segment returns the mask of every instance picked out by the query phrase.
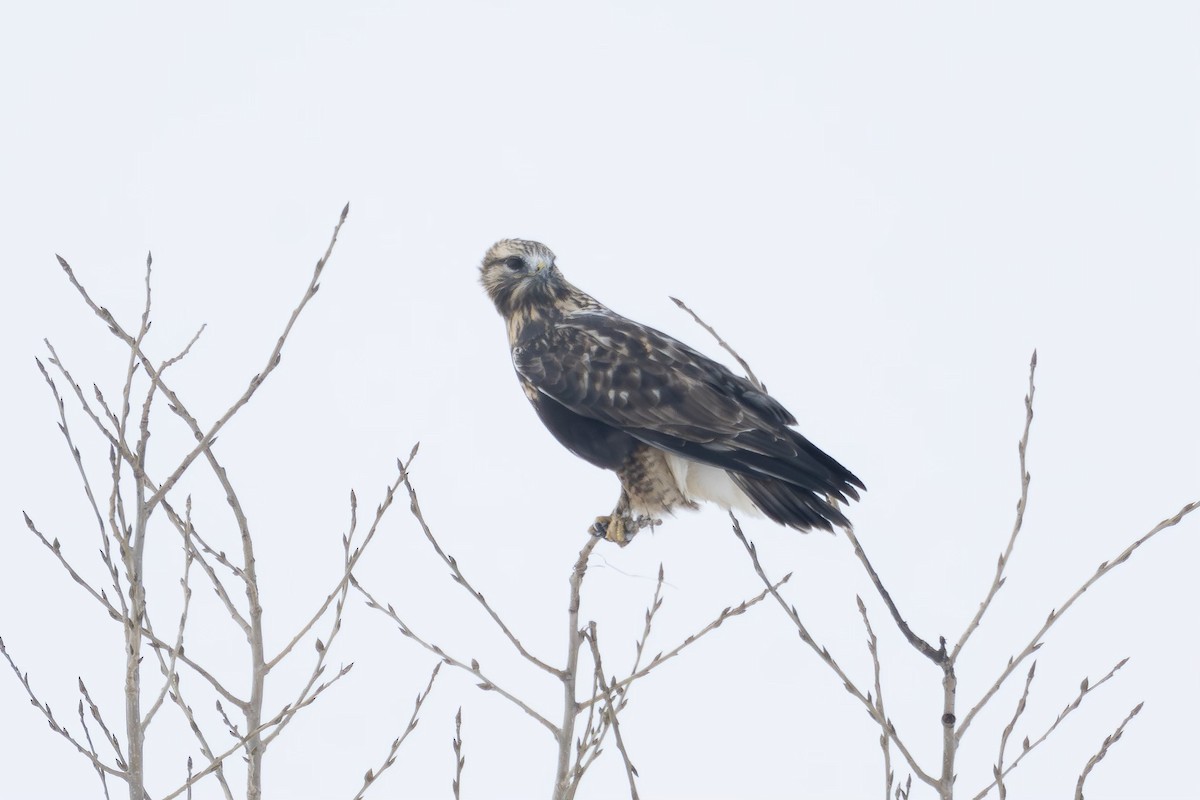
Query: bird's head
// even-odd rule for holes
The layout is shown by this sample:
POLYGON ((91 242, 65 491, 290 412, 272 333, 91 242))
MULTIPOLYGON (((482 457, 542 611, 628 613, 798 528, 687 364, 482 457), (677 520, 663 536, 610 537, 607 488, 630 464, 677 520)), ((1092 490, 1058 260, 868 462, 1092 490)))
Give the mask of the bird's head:
POLYGON ((502 315, 507 318, 519 308, 552 303, 571 290, 556 266, 554 253, 543 243, 518 239, 505 239, 497 242, 486 252, 480 267, 480 281, 502 315))

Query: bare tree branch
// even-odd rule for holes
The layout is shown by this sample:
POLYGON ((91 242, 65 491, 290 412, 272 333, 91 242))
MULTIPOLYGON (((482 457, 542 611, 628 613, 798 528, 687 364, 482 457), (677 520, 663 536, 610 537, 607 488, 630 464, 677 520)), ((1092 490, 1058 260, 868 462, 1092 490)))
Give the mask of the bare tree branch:
MULTIPOLYGON (((411 732, 416 728, 419 721, 419 714, 424 702, 428 698, 442 663, 438 661, 434 666, 425 690, 417 695, 411 717, 404 731, 391 744, 385 758, 378 768, 373 770, 368 769, 364 776, 362 786, 352 800, 362 800, 368 790, 380 776, 395 764, 398 751, 411 732)), ((457 800, 457 787, 455 793, 457 800)), ((461 708, 459 718, 461 720, 461 708)))
POLYGON ((369 607, 378 611, 392 619, 402 635, 414 641, 438 657, 441 661, 470 673, 480 681, 479 688, 485 691, 494 691, 517 706, 527 714, 545 727, 554 735, 558 736, 558 728, 547 719, 514 695, 501 687, 483 673, 477 661, 473 660, 468 664, 448 654, 440 647, 417 635, 399 615, 391 605, 384 606, 352 576, 351 583, 365 598, 369 607))
POLYGON ((452 742, 452 748, 455 760, 455 776, 452 782, 452 789, 455 800, 461 800, 461 779, 463 770, 465 763, 465 757, 462 753, 462 736, 461 732, 462 724, 462 707, 460 706, 455 717, 455 736, 452 742))
MULTIPOLYGON (((744 614, 747 610, 761 602, 767 596, 789 581, 792 576, 791 572, 756 596, 744 601, 736 606, 727 607, 702 629, 684 639, 680 644, 669 650, 657 653, 646 666, 639 669, 637 665, 640 661, 641 647, 638 648, 638 658, 631 673, 623 679, 616 682, 613 688, 623 694, 633 683, 679 655, 687 648, 718 628, 728 619, 744 614)), ((603 699, 602 695, 596 693, 592 698, 581 703, 580 708, 587 708, 603 699)), ((655 608, 661 603, 656 592, 655 608)))
MULTIPOLYGON (((1123 658, 1107 674, 1097 681, 1091 682, 1085 677, 1081 683, 1079 693, 1058 715, 1041 736, 1031 742, 1027 735, 1022 742, 1022 751, 1008 766, 1004 768, 999 776, 994 776, 993 781, 973 796, 973 800, 982 800, 992 788, 1001 784, 1004 777, 1016 769, 1023 760, 1048 738, 1071 713, 1078 708, 1086 696, 1108 681, 1128 662, 1129 658, 1123 658)), ((1013 724, 1020 715, 1020 710, 1023 706, 1023 702, 1018 704, 1018 713, 1014 715, 1013 724)), ((1028 694, 1029 679, 1027 677, 1026 690, 1022 697, 1022 702, 1028 694)), ((1012 725, 1005 729, 1007 735, 1012 725)))
POLYGON ((0 653, 8 662, 12 670, 30 698, 31 704, 41 712, 52 731, 58 734, 68 742, 96 768, 106 774, 128 781, 128 772, 124 769, 111 766, 102 761, 94 752, 94 748, 87 747, 78 741, 73 734, 57 722, 49 705, 42 703, 35 694, 29 681, 27 672, 23 674, 7 650, 2 638, 0 638, 0 653))
POLYGON ((577 777, 573 777, 571 762, 571 750, 574 739, 574 730, 580 707, 577 698, 576 686, 579 669, 579 654, 583 639, 583 632, 579 623, 582 584, 587 572, 589 556, 599 541, 599 537, 589 537, 574 565, 569 579, 568 626, 566 665, 561 677, 563 689, 563 720, 561 726, 556 732, 558 743, 558 755, 553 797, 557 800, 572 800, 583 771, 575 771, 577 777))
MULTIPOLYGON (((318 609, 276 656, 271 659, 265 664, 265 668, 269 671, 282 661, 324 615, 332 603, 339 597, 344 597, 348 586, 352 579, 352 571, 373 539, 387 511, 392 504, 397 490, 405 478, 407 471, 418 451, 419 443, 412 448, 407 462, 397 461, 399 476, 388 488, 383 502, 377 506, 374 519, 361 545, 354 549, 345 560, 342 574, 337 583, 318 609)), ((343 539, 344 547, 349 551, 357 526, 357 498, 353 489, 350 496, 351 516, 350 529, 343 539)))
POLYGON ((1126 726, 1142 709, 1144 703, 1138 703, 1121 722, 1114 732, 1105 738, 1099 751, 1089 759, 1078 779, 1076 787, 1075 800, 1084 800, 1083 787, 1088 776, 1092 770, 1106 755, 1110 747, 1120 739, 1126 726))
POLYGON ((715 329, 702 320, 696 313, 681 300, 671 296, 670 299, 680 308, 686 312, 717 341, 717 343, 731 355, 745 371, 747 379, 759 390, 765 393, 767 391, 765 386, 755 375, 746 361, 729 345, 722 339, 715 329))
POLYGON ((87 748, 91 755, 93 760, 93 767, 102 785, 102 790, 106 800, 112 800, 108 789, 107 774, 97 764, 99 757, 84 714, 84 704, 82 698, 78 703, 77 709, 79 720, 87 742, 87 748))
MULTIPOLYGON (((881 677, 882 670, 877 647, 878 640, 871 625, 865 604, 860 597, 856 595, 856 602, 868 636, 867 647, 872 660, 874 675, 874 705, 878 720, 887 720, 884 704, 881 677)), ((890 739, 890 728, 888 724, 880 723, 881 731, 880 743, 884 764, 884 777, 885 789, 884 800, 890 800, 894 778, 891 762, 890 739)), ((872 701, 872 695, 868 693, 867 699, 872 701)))
POLYGON ((605 699, 605 706, 603 710, 613 731, 617 746, 623 760, 630 788, 631 800, 639 800, 635 778, 638 774, 629 757, 620 729, 618 718, 619 707, 614 701, 613 686, 608 681, 604 673, 596 632, 596 623, 592 620, 588 625, 586 636, 592 652, 596 678, 605 699))
POLYGON ((1016 511, 1016 517, 1006 548, 998 559, 994 578, 987 594, 974 617, 963 632, 951 653, 951 660, 955 660, 970 637, 979 626, 990 604, 1005 582, 1004 572, 1013 551, 1016 540, 1021 530, 1028 499, 1028 492, 1031 478, 1026 468, 1026 455, 1030 431, 1034 415, 1033 404, 1035 389, 1034 379, 1037 365, 1037 353, 1035 349, 1030 360, 1028 391, 1025 397, 1026 418, 1022 435, 1018 445, 1021 489, 1016 511))
MULTIPOLYGON (((324 255, 317 263, 311 280, 300 302, 294 310, 275 346, 268 357, 264 369, 252 378, 246 390, 202 436, 196 446, 184 459, 146 503, 152 509, 171 489, 194 459, 206 450, 219 431, 250 398, 279 363, 282 349, 299 315, 318 290, 320 275, 332 253, 338 235, 350 209, 348 203, 342 211, 324 255)), ((141 357, 143 367, 152 367, 140 353, 141 337, 133 337, 126 333, 108 310, 96 304, 90 295, 77 278, 68 262, 60 256, 57 256, 60 265, 85 302, 109 327, 114 334, 130 345, 134 355, 141 357)))
MULTIPOLYGON (((290 705, 284 707, 272 718, 236 741, 233 745, 215 757, 200 771, 189 775, 188 779, 180 786, 173 791, 163 796, 160 800, 171 800, 189 791, 190 787, 220 768, 224 761, 232 755, 245 748, 252 737, 258 736, 275 725, 288 714, 291 709, 290 705)), ((322 692, 346 674, 350 668, 344 668, 333 678, 324 684, 318 692, 306 702, 310 704, 322 692)))
POLYGON ((746 538, 735 515, 730 513, 734 532, 745 548, 761 581, 768 587, 768 591, 792 621, 802 641, 809 646, 838 677, 848 692, 862 703, 872 719, 885 728, 892 740, 908 762, 910 769, 921 780, 932 787, 939 788, 939 781, 931 776, 921 768, 898 735, 894 726, 889 720, 879 717, 877 707, 855 684, 833 657, 827 649, 817 644, 798 614, 794 606, 787 603, 779 593, 776 584, 771 581, 760 563, 755 545, 746 538))
POLYGON ((543 670, 562 679, 563 673, 530 653, 486 600, 483 594, 474 588, 463 573, 453 557, 446 554, 432 533, 422 513, 416 492, 409 478, 407 470, 402 470, 401 478, 409 494, 411 513, 418 522, 427 540, 439 557, 452 570, 452 579, 472 595, 486 611, 489 616, 518 652, 528 661, 543 670))
POLYGON ((1007 789, 1003 781, 1005 773, 1004 768, 1004 757, 1007 743, 1019 719, 1026 707, 1031 685, 1035 675, 1037 662, 1034 661, 1028 673, 1021 696, 1017 704, 1012 718, 1002 733, 997 761, 993 769, 994 780, 999 792, 1000 800, 1006 800, 1007 794, 1007 789))
POLYGON ((53 395, 60 419, 59 427, 65 439, 81 477, 85 495, 96 519, 101 539, 101 557, 111 578, 115 595, 123 600, 123 590, 120 584, 119 575, 111 555, 111 539, 109 535, 84 466, 80 451, 72 439, 65 412, 65 404, 47 370, 39 359, 35 359, 39 370, 53 395))
POLYGON ((182 577, 180 581, 183 600, 176 636, 175 646, 170 650, 168 665, 163 686, 141 723, 143 731, 148 729, 155 715, 161 706, 168 692, 177 685, 176 665, 179 653, 183 648, 184 636, 192 594, 190 583, 190 573, 195 551, 190 542, 191 514, 191 495, 186 500, 187 531, 183 548, 185 557, 182 577))
POLYGON ((1100 564, 1096 571, 1056 609, 1051 611, 1043 624, 1025 647, 1016 657, 1012 658, 996 680, 965 717, 959 726, 956 737, 960 740, 975 717, 1022 661, 1042 646, 1041 642, 1046 633, 1091 586, 1118 566, 1126 562, 1138 548, 1162 531, 1175 526, 1200 506, 1200 500, 1184 505, 1178 513, 1160 522, 1144 535, 1135 541, 1113 559, 1100 564))
POLYGON ((858 558, 863 565, 881 597, 884 601, 899 629, 909 643, 919 652, 938 665, 945 663, 947 656, 944 641, 939 649, 933 648, 927 641, 915 634, 900 613, 897 607, 865 553, 852 528, 843 528, 844 532, 851 543, 858 558))

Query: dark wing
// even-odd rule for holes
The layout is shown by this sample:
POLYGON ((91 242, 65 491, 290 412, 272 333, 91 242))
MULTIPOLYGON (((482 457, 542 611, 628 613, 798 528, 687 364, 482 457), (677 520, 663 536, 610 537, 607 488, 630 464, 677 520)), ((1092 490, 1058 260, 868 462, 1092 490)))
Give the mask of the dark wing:
POLYGON ((571 313, 551 327, 532 326, 513 351, 514 364, 523 378, 543 395, 578 414, 610 425, 644 442, 709 465, 720 467, 751 479, 778 479, 811 492, 858 498, 854 487, 864 488, 859 479, 788 426, 796 421, 781 404, 729 369, 671 337, 605 309, 571 313))

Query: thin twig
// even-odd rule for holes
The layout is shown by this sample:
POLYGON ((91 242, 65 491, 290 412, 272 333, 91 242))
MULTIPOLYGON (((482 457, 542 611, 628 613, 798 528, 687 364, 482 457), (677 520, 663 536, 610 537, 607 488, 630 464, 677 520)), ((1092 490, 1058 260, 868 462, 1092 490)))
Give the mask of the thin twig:
MULTIPOLYGON (((193 526, 183 520, 168 501, 164 500, 161 504, 169 519, 184 537, 186 549, 190 551, 194 560, 198 562, 213 587, 214 592, 221 601, 231 619, 242 631, 245 636, 251 636, 251 625, 236 607, 223 582, 204 554, 208 553, 218 559, 218 563, 230 564, 223 554, 215 553, 199 535, 193 526)), ((241 571, 235 568, 235 574, 241 577, 241 571)))
POLYGON ((192 503, 190 494, 186 499, 185 508, 187 530, 183 548, 185 557, 182 577, 180 581, 182 593, 182 607, 178 624, 175 645, 170 651, 164 683, 158 695, 142 721, 143 732, 147 729, 162 704, 167 693, 178 684, 176 668, 179 653, 183 648, 184 636, 192 594, 190 583, 190 574, 195 550, 190 541, 192 503))
MULTIPOLYGON (((394 484, 388 489, 386 501, 378 507, 375 520, 362 545, 352 551, 353 535, 357 526, 357 503, 355 493, 351 492, 351 528, 343 537, 343 577, 336 592, 336 601, 329 630, 324 641, 318 638, 314 642, 317 658, 312 672, 298 699, 293 704, 293 712, 279 724, 263 742, 264 748, 280 735, 297 711, 305 706, 307 695, 324 669, 325 660, 333 643, 340 631, 353 568, 374 534, 394 495, 396 488, 394 484)), ((323 614, 327 603, 317 615, 323 614)), ((291 649, 290 644, 283 653, 291 649)))
POLYGON ((89 751, 93 759, 93 767, 102 785, 102 790, 106 800, 111 800, 107 782, 107 775, 95 762, 99 760, 99 756, 93 741, 84 713, 84 704, 82 699, 78 702, 77 709, 78 715, 87 743, 89 751))
POLYGON ((452 782, 452 789, 455 800, 461 800, 461 779, 466 757, 462 753, 462 709, 460 705, 455 717, 455 734, 452 745, 455 761, 455 776, 452 782))
MULTIPOLYGON (((323 616, 335 599, 345 592, 345 588, 350 581, 353 569, 374 537, 401 484, 419 449, 419 443, 412 448, 407 462, 397 461, 399 475, 386 491, 384 500, 376 509, 375 517, 361 545, 355 549, 344 567, 342 576, 318 609, 280 652, 265 664, 267 671, 273 668, 286 656, 323 616)), ((353 489, 350 496, 351 516, 351 527, 343 540, 348 548, 357 526, 357 498, 353 489)))
POLYGON ((662 591, 665 581, 665 571, 661 562, 657 575, 654 595, 650 605, 645 612, 645 619, 643 631, 635 646, 635 658, 629 674, 633 675, 638 672, 652 628, 653 620, 663 605, 662 591))
POLYGON ((101 557, 111 578, 115 595, 123 600, 123 590, 120 584, 119 576, 111 555, 111 540, 83 464, 80 451, 73 441, 67 421, 64 402, 58 391, 57 387, 40 359, 35 359, 37 366, 53 395, 59 414, 60 428, 81 477, 85 494, 95 516, 101 538, 101 557))
POLYGON ((877 591, 884 601, 899 629, 909 643, 919 652, 940 666, 946 661, 947 657, 944 642, 940 648, 935 648, 925 640, 913 632, 911 628, 901 615, 890 594, 884 586, 878 574, 873 567, 859 541, 851 528, 845 528, 844 532, 851 543, 858 558, 865 568, 877 591))
POLYGON ((1098 752, 1090 758, 1078 779, 1076 787, 1075 800, 1084 800, 1083 788, 1087 777, 1091 771, 1106 755, 1109 749, 1115 742, 1119 741, 1127 724, 1140 712, 1144 704, 1140 702, 1134 707, 1118 726, 1114 732, 1105 738, 1098 752))
MULTIPOLYGON (((173 791, 163 796, 160 800, 171 800, 188 791, 190 787, 221 767, 224 761, 232 755, 245 747, 252 737, 259 735, 277 724, 291 710, 289 706, 284 706, 275 716, 239 739, 234 744, 211 760, 204 768, 194 774, 190 775, 187 781, 173 791)), ((317 693, 306 702, 310 705, 323 691, 349 672, 349 667, 342 670, 329 681, 325 683, 317 693)))
POLYGON ((1161 531, 1175 526, 1200 506, 1200 500, 1185 504, 1173 517, 1162 520, 1149 531, 1126 548, 1112 560, 1102 562, 1094 573, 1057 608, 1051 611, 1043 624, 1019 654, 1010 660, 1000 675, 965 717, 959 726, 955 737, 960 740, 975 717, 995 694, 1020 663, 1039 648, 1046 633, 1091 586, 1118 566, 1126 562, 1136 550, 1161 531))
MULTIPOLYGON (((299 315, 318 290, 320 275, 331 255, 339 233, 347 217, 349 209, 348 203, 342 211, 325 252, 317 263, 311 280, 300 302, 294 310, 275 346, 268 357, 264 369, 252 378, 246 390, 209 429, 171 475, 150 498, 147 505, 152 508, 168 493, 194 459, 206 450, 220 430, 242 406, 246 404, 279 362, 282 349, 299 315)), ((60 256, 56 256, 70 283, 74 286, 86 303, 110 328, 114 334, 140 351, 140 340, 126 333, 107 309, 97 305, 79 281, 67 261, 60 256)), ((152 366, 143 359, 143 367, 152 366)))
MULTIPOLYGON (((580 704, 580 709, 586 709, 588 714, 584 728, 585 736, 576 738, 576 763, 572 784, 578 785, 587 769, 599 756, 609 726, 605 715, 601 715, 599 721, 595 721, 595 712, 600 700, 604 698, 598 676, 594 675, 591 699, 580 704)), ((611 690, 617 700, 616 707, 618 712, 626 706, 633 679, 639 672, 654 620, 663 603, 662 590, 665 584, 665 570, 660 563, 656 581, 654 596, 646 611, 643 631, 635 645, 635 657, 628 674, 627 682, 613 682, 611 690)), ((730 608, 730 614, 721 616, 733 616, 730 608)))
MULTIPOLYGON (((883 698, 881 675, 882 670, 877 647, 878 640, 871 625, 865 604, 860 597, 856 595, 856 602, 868 636, 868 651, 872 659, 874 678, 874 705, 879 719, 883 720, 887 719, 883 698)), ((880 744, 884 762, 885 800, 891 800, 892 789, 894 781, 894 774, 891 763, 890 738, 889 725, 881 723, 880 744)), ((867 700, 872 700, 869 692, 867 700)))
POLYGON ((777 586, 767 575, 757 555, 757 547, 747 539, 736 516, 731 513, 734 533, 749 554, 755 571, 770 593, 791 620, 803 642, 809 646, 838 677, 848 692, 859 700, 873 720, 886 727, 888 734, 904 756, 914 774, 925 783, 934 788, 940 788, 940 782, 922 769, 898 735, 894 726, 890 721, 879 717, 877 708, 854 683, 825 647, 817 644, 799 616, 794 606, 787 603, 778 591, 777 586))
POLYGON ((77 684, 82 700, 87 706, 91 715, 98 725, 106 740, 113 750, 117 767, 123 770, 128 766, 122 750, 119 738, 108 727, 98 706, 91 697, 82 677, 78 677, 77 684))
POLYGON ((5 658, 29 697, 32 705, 42 713, 52 731, 58 734, 71 744, 76 750, 92 763, 95 768, 107 774, 128 781, 128 774, 126 770, 117 768, 107 764, 94 754, 92 749, 83 745, 63 726, 58 723, 49 705, 42 703, 35 694, 28 679, 28 674, 21 671, 7 650, 2 638, 0 638, 0 654, 5 658))
MULTIPOLYGON (((91 596, 104 607, 110 618, 118 622, 123 622, 124 616, 111 602, 104 593, 95 589, 83 578, 65 558, 58 539, 50 540, 38 529, 30 517, 25 513, 24 518, 28 529, 34 534, 45 547, 53 553, 69 576, 91 596)), ((246 702, 234 695, 203 667, 181 651, 177 655, 179 661, 187 665, 203 678, 217 691, 230 702, 241 708, 246 702)), ((172 651, 172 646, 155 636, 152 630, 143 627, 142 634, 152 647, 172 651)))
POLYGON ((452 570, 452 579, 466 590, 486 611, 490 617, 518 652, 528 661, 546 672, 561 678, 562 672, 529 652, 479 591, 474 588, 458 566, 456 559, 446 554, 433 534, 421 511, 416 491, 410 480, 407 470, 403 470, 401 477, 410 497, 410 511, 419 524, 426 538, 438 556, 452 570))
MULTIPOLYGON (((616 682, 614 689, 622 692, 633 683, 679 655, 687 648, 718 628, 729 619, 743 614, 789 581, 793 575, 789 573, 757 595, 734 606, 724 608, 714 619, 697 632, 687 637, 677 646, 669 650, 657 653, 646 666, 638 669, 635 661, 635 669, 625 678, 616 682)), ((603 695, 596 695, 580 704, 581 708, 585 708, 601 700, 603 695)))
POLYGON ((998 558, 995 575, 987 595, 981 603, 974 617, 968 625, 953 648, 950 657, 952 661, 956 659, 970 637, 979 626, 984 615, 996 595, 1005 583, 1004 571, 1011 557, 1016 540, 1022 528, 1024 515, 1027 507, 1028 495, 1031 477, 1026 468, 1026 456, 1030 431, 1034 415, 1035 375, 1037 364, 1037 353, 1035 349, 1030 360, 1028 391, 1025 397, 1026 416, 1023 432, 1018 444, 1021 491, 1016 510, 1016 518, 1005 550, 998 558))
POLYGON ((588 625, 586 637, 589 643, 593 657, 596 678, 602 689, 606 704, 603 712, 612 728, 616 743, 623 760, 630 788, 631 800, 639 800, 635 778, 638 774, 629 757, 621 732, 618 719, 618 706, 614 701, 613 686, 609 684, 603 670, 601 656, 596 633, 596 623, 592 620, 588 625))
POLYGON ((765 393, 767 391, 765 386, 755 375, 745 360, 729 345, 722 339, 715 329, 702 320, 696 313, 681 300, 671 296, 670 299, 680 308, 689 314, 693 320, 708 332, 717 342, 723 348, 736 360, 746 373, 748 380, 760 391, 765 393))
POLYGON ((555 733, 558 743, 558 753, 553 794, 555 800, 572 800, 578 784, 575 774, 582 775, 581 771, 573 771, 571 764, 571 749, 574 742, 574 730, 581 708, 577 699, 576 689, 579 667, 579 653, 582 646, 583 634, 579 621, 582 585, 587 573, 589 556, 599 541, 598 537, 590 537, 580 551, 569 578, 569 593, 567 623, 567 645, 566 664, 561 676, 563 704, 563 716, 561 726, 555 733))
MULTIPOLYGON (((1078 708, 1086 696, 1108 681, 1128 662, 1130 658, 1125 658, 1120 661, 1105 675, 1099 681, 1091 682, 1085 677, 1081 683, 1078 695, 1060 712, 1056 718, 1038 738, 1032 741, 1027 735, 1022 741, 1022 751, 1008 766, 1004 768, 1000 776, 1001 780, 1015 770, 1023 760, 1048 738, 1071 713, 1078 708)), ((982 800, 999 782, 995 779, 973 796, 972 800, 982 800)))
POLYGON ((477 661, 473 660, 468 664, 448 654, 440 647, 418 636, 398 614, 392 605, 384 606, 352 576, 351 585, 363 595, 369 607, 378 611, 391 618, 403 635, 431 652, 444 662, 470 673, 480 681, 479 688, 485 691, 494 691, 511 702, 545 727, 554 735, 558 736, 558 728, 547 719, 514 695, 501 687, 483 673, 477 661))
MULTIPOLYGON (((368 769, 363 778, 363 785, 352 800, 362 800, 367 791, 381 775, 395 764, 398 751, 410 733, 416 728, 419 721, 419 714, 424 702, 428 698, 440 669, 442 662, 438 661, 434 666, 425 690, 417 695, 411 717, 404 731, 391 744, 385 758, 377 769, 368 769)), ((457 789, 455 795, 457 800, 457 789)))
POLYGON ((1001 800, 1006 800, 1007 790, 1003 780, 1005 775, 1004 766, 1004 757, 1007 743, 1019 719, 1026 707, 1031 685, 1035 675, 1037 662, 1035 660, 1030 668, 1020 697, 1011 720, 1003 730, 1000 742, 997 762, 993 769, 994 780, 1001 800))

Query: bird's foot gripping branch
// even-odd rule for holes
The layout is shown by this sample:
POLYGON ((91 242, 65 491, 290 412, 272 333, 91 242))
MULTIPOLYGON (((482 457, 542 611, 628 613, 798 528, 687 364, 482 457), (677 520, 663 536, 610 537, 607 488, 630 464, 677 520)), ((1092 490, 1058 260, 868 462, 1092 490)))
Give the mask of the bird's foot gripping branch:
POLYGON ((661 524, 661 520, 643 515, 633 516, 615 514, 597 517, 594 523, 590 526, 589 531, 592 535, 615 543, 623 547, 631 542, 635 535, 645 528, 651 528, 661 524))

